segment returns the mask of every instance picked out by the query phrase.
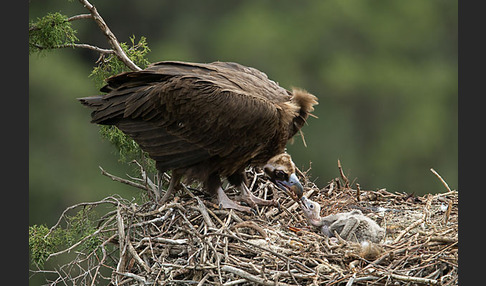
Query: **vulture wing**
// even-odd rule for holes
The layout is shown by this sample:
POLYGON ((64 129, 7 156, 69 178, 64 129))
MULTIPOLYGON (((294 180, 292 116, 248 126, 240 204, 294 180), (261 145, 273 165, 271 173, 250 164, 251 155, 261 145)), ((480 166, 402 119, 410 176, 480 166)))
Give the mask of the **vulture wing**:
POLYGON ((215 157, 237 160, 245 167, 251 160, 264 162, 277 153, 282 152, 288 139, 294 135, 304 122, 308 114, 293 123, 294 117, 299 117, 299 106, 291 102, 292 94, 267 78, 265 74, 257 70, 234 63, 217 62, 209 64, 201 64, 181 62, 160 62, 151 65, 143 71, 122 73, 107 80, 107 85, 101 89, 106 95, 81 98, 82 103, 93 108, 92 119, 93 123, 114 125, 130 136, 156 161, 159 170, 164 170, 187 167, 215 157))

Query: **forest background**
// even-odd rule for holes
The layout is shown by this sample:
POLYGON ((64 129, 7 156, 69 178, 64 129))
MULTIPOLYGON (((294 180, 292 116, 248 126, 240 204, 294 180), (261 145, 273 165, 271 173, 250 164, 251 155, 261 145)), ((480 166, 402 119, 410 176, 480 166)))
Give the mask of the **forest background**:
MULTIPOLYGON (((303 129, 307 147, 297 135, 293 143, 287 146, 300 170, 310 169, 311 178, 322 188, 337 175, 337 159, 341 161, 348 178, 360 183, 362 189, 385 188, 389 191, 419 194, 443 192, 443 186, 428 169, 433 168, 456 190, 458 179, 458 34, 457 1, 256 1, 188 1, 123 1, 92 1, 120 42, 130 42, 129 37, 146 37, 151 51, 148 55, 149 61, 174 60, 201 62, 232 61, 257 68, 284 87, 302 87, 320 98, 315 113, 319 118, 311 118, 303 129)), ((136 197, 138 190, 115 182, 100 174, 99 165, 111 173, 121 176, 133 173, 134 166, 119 162, 113 146, 100 137, 97 126, 89 123, 89 112, 75 98, 98 94, 99 87, 88 77, 99 55, 87 50, 67 48, 29 56, 29 224, 53 224, 67 206, 83 201, 94 201, 115 193, 127 198, 136 197)), ((29 22, 50 12, 58 12, 70 16, 87 13, 77 1, 53 0, 31 0, 29 4, 29 22)), ((106 40, 91 19, 72 23, 80 42, 108 47, 106 40)))

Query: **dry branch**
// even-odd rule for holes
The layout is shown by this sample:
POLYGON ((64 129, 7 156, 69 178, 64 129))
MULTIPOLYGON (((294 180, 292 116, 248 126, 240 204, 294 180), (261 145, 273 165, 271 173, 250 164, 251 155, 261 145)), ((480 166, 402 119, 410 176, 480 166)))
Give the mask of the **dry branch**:
MULTIPOLYGON (((226 265, 221 268, 222 272, 223 271, 232 273, 249 281, 252 282, 262 285, 270 286, 274 286, 276 282, 272 281, 266 280, 255 275, 253 275, 245 271, 235 267, 226 265)), ((280 285, 285 286, 289 284, 282 283, 277 284, 280 285)))
POLYGON ((82 5, 87 9, 88 9, 93 19, 106 37, 110 45, 113 49, 116 56, 129 68, 133 71, 138 71, 142 69, 135 64, 130 60, 123 50, 115 35, 111 31, 108 26, 100 15, 95 7, 89 1, 85 0, 79 0, 82 5))
POLYGON ((450 191, 451 193, 451 190, 449 186, 443 178, 432 168, 430 170, 434 175, 438 177, 442 184, 445 186, 449 193, 450 191))

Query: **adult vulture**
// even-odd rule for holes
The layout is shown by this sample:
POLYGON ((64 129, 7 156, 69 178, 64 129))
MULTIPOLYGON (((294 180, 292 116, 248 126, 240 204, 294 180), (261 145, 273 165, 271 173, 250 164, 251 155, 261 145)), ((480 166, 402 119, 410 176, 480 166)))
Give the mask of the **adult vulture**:
POLYGON ((178 186, 182 177, 201 181, 209 194, 216 194, 220 207, 251 211, 250 207, 243 206, 229 199, 222 188, 221 177, 225 177, 241 191, 241 199, 251 206, 272 204, 274 201, 259 199, 248 190, 244 171, 247 166, 263 166, 266 173, 274 183, 290 192, 296 198, 302 197, 302 187, 295 174, 295 167, 290 157, 285 151, 285 145, 302 127, 317 101, 316 97, 300 89, 289 91, 282 88, 263 73, 253 68, 230 62, 215 62, 207 64, 172 61, 153 63, 142 71, 126 72, 110 77, 101 91, 107 94, 80 98, 81 103, 92 109, 92 123, 114 125, 135 140, 156 162, 156 168, 161 172, 172 170, 171 182, 160 203, 164 203, 178 186))

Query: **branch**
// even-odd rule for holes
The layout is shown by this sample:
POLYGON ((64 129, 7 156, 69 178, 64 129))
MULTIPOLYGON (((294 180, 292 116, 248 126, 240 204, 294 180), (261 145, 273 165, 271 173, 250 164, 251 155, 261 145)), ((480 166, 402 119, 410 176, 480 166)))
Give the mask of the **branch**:
POLYGON ((447 189, 449 193, 450 191, 451 193, 451 190, 449 186, 443 178, 432 168, 430 168, 430 170, 434 175, 438 177, 438 178, 447 189))
POLYGON ((340 160, 338 158, 338 168, 341 176, 344 181, 345 185, 345 188, 348 189, 350 188, 349 184, 349 180, 348 179, 345 175, 342 168, 340 160))
POLYGON ((114 54, 115 52, 114 50, 110 49, 105 49, 87 44, 78 44, 75 43, 71 44, 67 44, 50 47, 48 48, 37 44, 33 45, 40 50, 48 49, 52 49, 71 48, 83 48, 88 49, 104 54, 114 54))
MULTIPOLYGON (((223 271, 232 273, 247 280, 248 281, 262 285, 265 285, 272 286, 277 284, 273 281, 270 281, 259 277, 249 273, 241 269, 231 266, 227 265, 223 265, 221 269, 223 271)), ((278 285, 290 285, 288 284, 282 283, 278 283, 278 285)))
MULTIPOLYGON (((93 18, 91 14, 81 14, 79 15, 78 15, 67 18, 66 22, 70 22, 81 19, 86 19, 93 18)), ((29 32, 31 31, 40 30, 39 26, 33 25, 29 27, 29 32)), ((53 26, 55 23, 56 22, 52 22, 53 26)))
POLYGON ((438 284, 438 281, 434 279, 425 278, 402 275, 392 273, 388 273, 381 271, 378 270, 377 273, 384 276, 389 276, 395 279, 407 282, 412 282, 422 284, 430 285, 434 285, 438 284))
POLYGON ((79 15, 73 16, 68 18, 67 21, 69 22, 81 19, 86 19, 93 18, 91 14, 81 14, 79 15))
POLYGON ((52 257, 68 252, 68 253, 75 248, 88 239, 97 235, 116 217, 112 216, 114 217, 109 218, 101 227, 91 234, 86 236, 68 248, 51 254, 50 253, 46 260, 46 261, 50 259, 52 257))
POLYGON ((49 231, 44 237, 45 238, 49 236, 55 228, 59 225, 63 218, 69 210, 71 210, 81 206, 98 205, 104 203, 109 203, 117 205, 116 204, 116 198, 115 201, 112 201, 108 200, 113 198, 111 197, 110 197, 102 200, 101 201, 91 202, 80 203, 69 207, 65 209, 54 226, 51 227, 49 231))
POLYGON ((122 49, 120 44, 103 19, 97 11, 97 9, 90 3, 86 0, 79 0, 84 7, 89 10, 92 17, 108 40, 108 41, 113 49, 116 56, 129 68, 133 71, 138 71, 143 70, 135 64, 128 57, 122 49))
POLYGON ((137 188, 151 192, 151 189, 144 185, 133 182, 113 175, 107 172, 100 166, 99 167, 102 173, 102 175, 104 175, 110 178, 114 181, 117 181, 131 186, 137 188))

